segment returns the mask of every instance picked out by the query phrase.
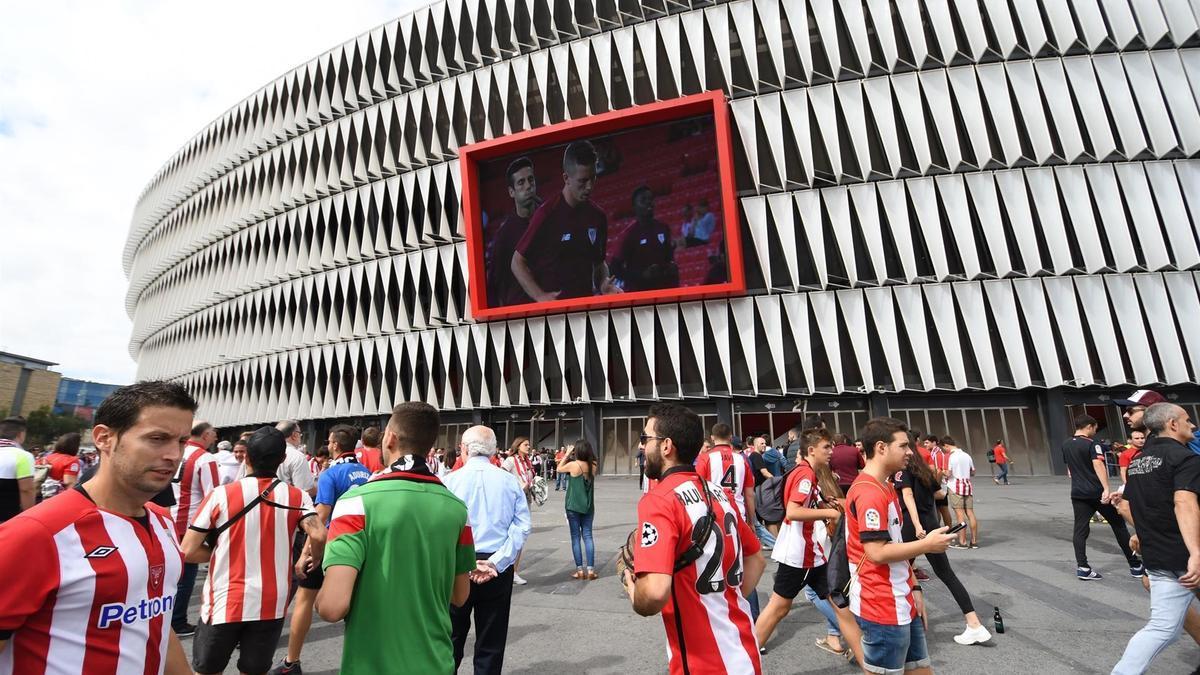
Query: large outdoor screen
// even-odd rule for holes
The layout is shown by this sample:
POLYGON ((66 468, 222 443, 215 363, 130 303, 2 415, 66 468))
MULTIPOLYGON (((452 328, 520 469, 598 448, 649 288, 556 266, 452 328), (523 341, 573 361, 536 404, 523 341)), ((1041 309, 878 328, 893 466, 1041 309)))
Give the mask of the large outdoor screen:
POLYGON ((462 148, 463 203, 470 271, 469 290, 474 318, 487 319, 603 306, 690 299, 730 294, 744 290, 737 210, 734 195, 728 113, 722 93, 714 92, 574 120, 462 148))

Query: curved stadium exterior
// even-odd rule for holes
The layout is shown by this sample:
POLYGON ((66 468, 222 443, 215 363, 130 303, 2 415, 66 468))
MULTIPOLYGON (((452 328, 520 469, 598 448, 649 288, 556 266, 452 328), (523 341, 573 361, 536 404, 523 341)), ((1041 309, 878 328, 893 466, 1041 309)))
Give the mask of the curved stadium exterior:
POLYGON ((443 410, 445 445, 472 421, 493 424, 504 441, 520 433, 547 447, 585 436, 600 444, 605 473, 631 473, 642 416, 651 400, 680 398, 707 418, 731 420, 738 431, 780 435, 807 410, 848 432, 873 414, 890 413, 922 429, 963 437, 979 463, 993 438, 1006 439, 1016 474, 1061 472, 1057 449, 1073 413, 1100 415, 1109 439, 1125 435, 1110 399, 1139 386, 1155 387, 1184 405, 1200 402, 1200 296, 1194 271, 1200 266, 1200 48, 1200 2, 1132 0, 928 2, 577 2, 456 0, 434 4, 340 45, 263 87, 202 130, 155 174, 137 203, 124 254, 137 377, 181 380, 199 397, 202 416, 227 429, 298 417, 316 435, 336 420, 376 422, 400 400, 425 400, 443 410), (471 319, 457 148, 536 127, 714 89, 729 96, 747 293, 744 297, 577 312, 483 323, 471 319))

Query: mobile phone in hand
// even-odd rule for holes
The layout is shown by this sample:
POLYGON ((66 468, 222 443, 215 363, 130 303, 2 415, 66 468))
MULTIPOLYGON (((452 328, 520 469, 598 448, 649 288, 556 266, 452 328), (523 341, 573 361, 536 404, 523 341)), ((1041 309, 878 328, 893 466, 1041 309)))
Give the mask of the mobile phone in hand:
POLYGON ((946 534, 954 534, 959 532, 966 528, 967 524, 966 522, 959 522, 947 530, 946 534))

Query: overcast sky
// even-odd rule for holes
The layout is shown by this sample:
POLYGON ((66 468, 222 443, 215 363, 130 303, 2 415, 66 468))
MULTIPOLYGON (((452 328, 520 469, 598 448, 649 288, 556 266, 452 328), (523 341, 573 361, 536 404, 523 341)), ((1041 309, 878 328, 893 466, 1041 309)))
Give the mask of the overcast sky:
POLYGON ((70 377, 117 383, 133 382, 137 368, 128 351, 131 323, 123 304, 127 285, 120 260, 136 197, 159 167, 206 124, 272 79, 332 47, 425 4, 427 0, 359 0, 347 3, 307 0, 237 2, 228 0, 186 3, 93 1, 89 2, 30 2, 9 6, 0 25, 0 308, 0 350, 60 363, 56 369, 70 377))

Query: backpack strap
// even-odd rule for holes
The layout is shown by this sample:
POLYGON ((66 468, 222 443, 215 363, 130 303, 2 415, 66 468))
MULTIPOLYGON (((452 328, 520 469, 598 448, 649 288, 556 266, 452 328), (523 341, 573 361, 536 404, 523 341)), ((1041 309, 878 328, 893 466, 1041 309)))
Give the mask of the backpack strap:
POLYGON ((218 527, 207 530, 207 541, 214 542, 225 531, 238 521, 244 517, 262 501, 273 507, 291 510, 303 510, 303 507, 294 507, 280 504, 268 499, 268 495, 280 484, 281 480, 276 477, 265 490, 248 503, 239 511, 218 527))

